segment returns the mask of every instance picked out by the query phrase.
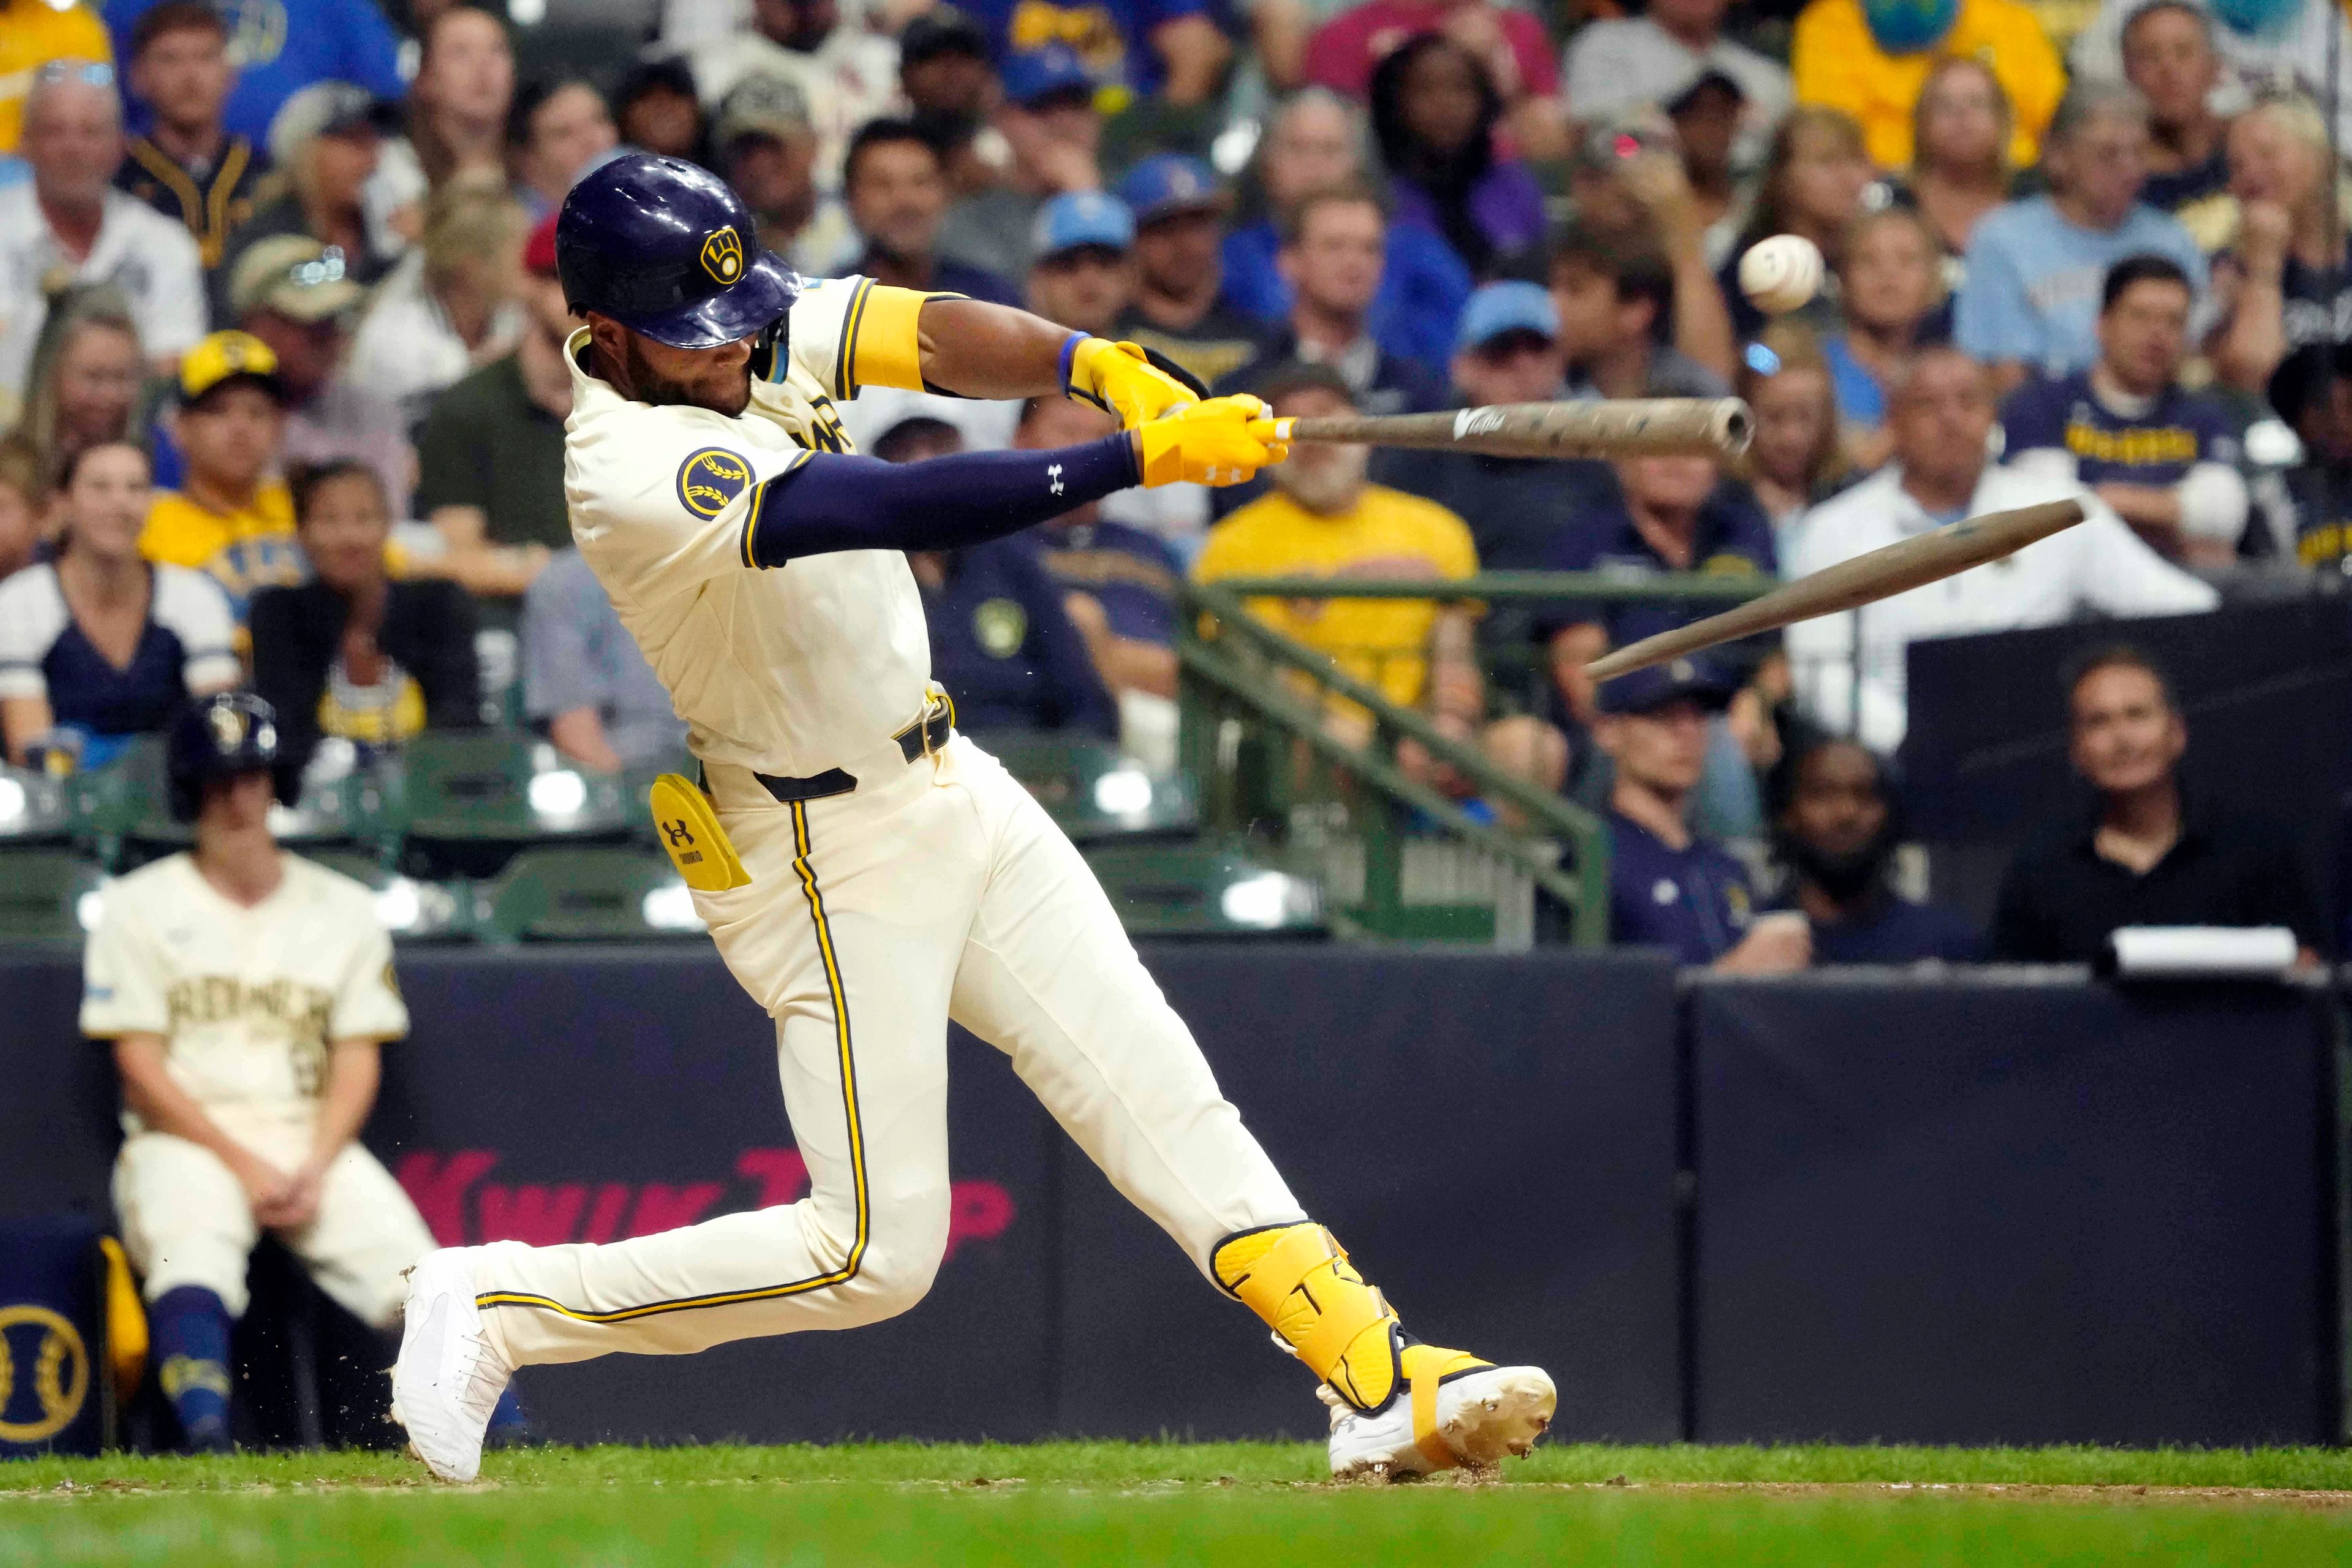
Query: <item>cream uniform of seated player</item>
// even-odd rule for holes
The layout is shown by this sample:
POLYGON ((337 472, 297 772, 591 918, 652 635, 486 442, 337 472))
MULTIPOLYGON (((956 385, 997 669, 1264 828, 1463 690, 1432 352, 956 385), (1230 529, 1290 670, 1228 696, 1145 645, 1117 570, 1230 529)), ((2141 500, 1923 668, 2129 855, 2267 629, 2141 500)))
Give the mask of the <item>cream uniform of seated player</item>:
POLYGON ((403 1299, 402 1271, 433 1239, 414 1205, 386 1169, 353 1140, 374 1101, 380 1043, 405 1036, 409 1020, 394 976, 392 944, 369 891, 345 877, 277 848, 267 827, 270 802, 293 791, 269 704, 247 693, 208 696, 180 714, 169 736, 166 762, 173 815, 194 825, 194 850, 164 857, 110 884, 86 952, 82 1032, 111 1043, 123 1084, 125 1140, 115 1164, 113 1193, 125 1248, 142 1277, 159 1379, 193 1450, 229 1447, 229 1325, 247 1310, 247 1261, 263 1228, 280 1236, 331 1298, 373 1328, 390 1328, 403 1299))
POLYGON ((571 341, 575 405, 567 426, 567 490, 575 540, 686 721, 704 782, 656 784, 655 816, 732 975, 775 1019, 782 1098, 812 1182, 804 1200, 609 1245, 492 1245, 432 1253, 413 1271, 394 1399, 418 1456, 445 1479, 472 1478, 490 1404, 516 1367, 624 1352, 681 1353, 746 1337, 857 1326, 904 1312, 926 1293, 949 1236, 945 1035, 950 1017, 998 1048, 1075 1140, 1217 1286, 1257 1311, 1325 1385, 1335 1473, 1408 1474, 1525 1452, 1554 1412, 1547 1375, 1412 1342, 1325 1229, 1307 1219, 1141 964, 1082 858, 1024 788, 951 726, 951 709, 930 681, 921 600, 902 551, 950 548, 1007 534, 1133 483, 1238 482, 1280 457, 1255 398, 1205 401, 1134 349, 1073 333, 1018 310, 847 279, 807 285, 747 245, 751 219, 727 187, 688 163, 637 153, 606 163, 573 187, 559 219, 558 258, 568 300, 590 324, 571 341), (896 467, 849 454, 834 405, 869 384, 1007 399, 1068 391, 1120 415, 1120 434, 1058 450, 965 453, 896 467))

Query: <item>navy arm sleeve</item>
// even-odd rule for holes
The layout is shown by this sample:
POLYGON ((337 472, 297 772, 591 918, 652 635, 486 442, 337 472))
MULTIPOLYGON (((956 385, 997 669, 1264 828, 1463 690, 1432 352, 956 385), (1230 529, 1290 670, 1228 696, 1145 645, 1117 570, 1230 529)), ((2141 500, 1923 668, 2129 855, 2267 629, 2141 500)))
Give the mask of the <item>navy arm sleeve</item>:
POLYGON ((741 553, 745 566, 775 567, 801 556, 855 550, 931 551, 961 548, 1012 534, 1140 481, 1134 440, 1125 433, 1063 449, 961 453, 897 465, 861 456, 814 454, 789 471, 763 481, 755 491, 742 529, 741 553))

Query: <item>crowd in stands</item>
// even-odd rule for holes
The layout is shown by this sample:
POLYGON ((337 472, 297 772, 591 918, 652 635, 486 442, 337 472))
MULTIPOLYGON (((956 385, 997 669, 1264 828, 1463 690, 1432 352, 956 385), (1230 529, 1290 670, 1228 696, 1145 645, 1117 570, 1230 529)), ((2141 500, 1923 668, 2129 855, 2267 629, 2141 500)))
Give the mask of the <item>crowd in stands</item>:
MULTIPOLYGON (((684 731, 571 543, 562 482, 572 316, 554 267, 554 214, 581 175, 629 148, 694 159, 729 181, 794 268, 1023 305, 1067 327, 1148 344, 1217 392, 1253 392, 1283 414, 1393 413, 1546 398, 1743 395, 1758 415, 1748 458, 1549 462, 1307 445, 1249 487, 1126 491, 1012 542, 915 560, 937 670, 969 729, 1068 729, 1163 749, 1173 730, 1180 584, 1254 575, 1462 579, 1487 570, 1801 575, 1963 516, 2074 496, 2093 518, 2000 569, 1599 689, 1581 671, 1593 656, 1696 615, 1684 605, 1265 599, 1253 611, 1519 778, 1609 814, 1617 936, 1735 970, 1913 958, 2087 957, 2110 913, 2273 920, 2329 948, 2294 866, 2222 803, 2186 803, 2172 775, 2187 735, 2163 671, 2123 648, 2074 679, 2074 763, 2101 805, 2021 849, 1987 936, 1892 892, 1907 646, 1925 637, 2210 609, 2217 571, 2340 572, 2352 557, 2352 279, 2340 139, 2352 129, 2352 37, 2334 0, 614 0, 486 9, 469 0, 0 0, 0 733, 13 764, 97 765, 191 696, 246 682, 270 697, 312 767, 350 766, 420 731, 517 715, 583 768, 649 769, 679 753, 684 731), (1817 299, 1768 319, 1736 287, 1739 255, 1776 233, 1811 238, 1830 268, 1817 299), (1776 915, 1723 838, 1767 843, 1784 876, 1776 915)), ((845 433, 885 459, 1093 438, 1104 417, 1062 399, 1011 405, 885 390, 842 407, 845 433)), ((1461 797, 1468 784, 1411 746, 1399 763, 1461 797)), ((1369 736, 1364 710, 1335 701, 1329 722, 1369 736)))

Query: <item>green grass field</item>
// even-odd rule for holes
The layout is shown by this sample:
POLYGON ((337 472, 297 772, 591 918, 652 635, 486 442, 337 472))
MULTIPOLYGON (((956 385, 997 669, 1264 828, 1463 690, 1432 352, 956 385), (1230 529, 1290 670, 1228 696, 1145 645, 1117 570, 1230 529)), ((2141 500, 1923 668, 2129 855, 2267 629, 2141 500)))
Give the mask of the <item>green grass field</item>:
POLYGON ((2314 1449, 2132 1452, 2094 1449, 1548 1447, 1493 1481, 1332 1486, 1312 1445, 1076 1444, 550 1449, 492 1456, 476 1487, 439 1487, 404 1457, 361 1453, 173 1459, 37 1460, 0 1467, 0 1563, 498 1562, 522 1564, 924 1563, 1225 1563, 1269 1565, 1607 1561, 1620 1563, 2341 1563, 2352 1559, 2352 1452, 2314 1449))

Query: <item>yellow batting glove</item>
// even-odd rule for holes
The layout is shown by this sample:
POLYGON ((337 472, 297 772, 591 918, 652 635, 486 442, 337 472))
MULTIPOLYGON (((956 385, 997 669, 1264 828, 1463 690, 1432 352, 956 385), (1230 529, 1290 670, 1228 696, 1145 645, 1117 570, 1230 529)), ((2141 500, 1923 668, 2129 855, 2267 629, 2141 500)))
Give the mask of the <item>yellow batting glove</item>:
POLYGON ((1265 406, 1259 398, 1244 395, 1217 398, 1187 405, 1136 429, 1143 483, 1149 488, 1183 481, 1225 487, 1249 480, 1261 467, 1282 461, 1289 454, 1286 443, 1268 439, 1264 432, 1265 406))
POLYGON ((1138 343, 1082 336, 1072 339, 1065 353, 1064 387, 1067 395, 1093 404, 1119 418, 1122 427, 1130 430, 1202 399, 1204 390, 1171 362, 1155 360, 1138 343))

